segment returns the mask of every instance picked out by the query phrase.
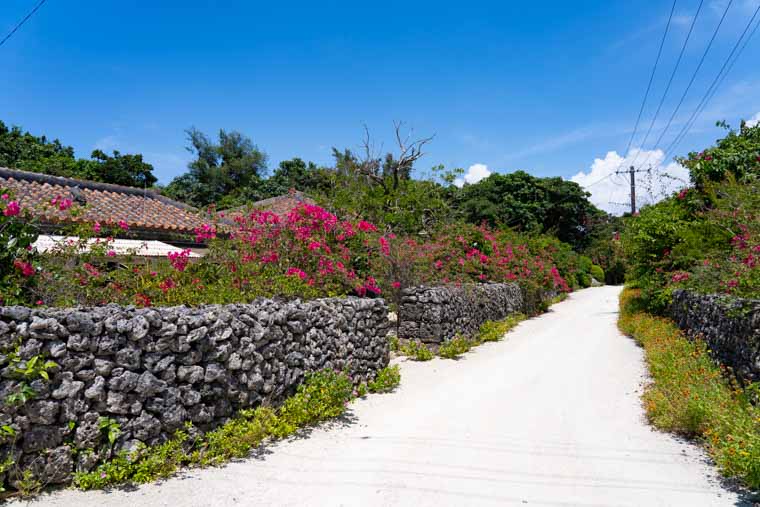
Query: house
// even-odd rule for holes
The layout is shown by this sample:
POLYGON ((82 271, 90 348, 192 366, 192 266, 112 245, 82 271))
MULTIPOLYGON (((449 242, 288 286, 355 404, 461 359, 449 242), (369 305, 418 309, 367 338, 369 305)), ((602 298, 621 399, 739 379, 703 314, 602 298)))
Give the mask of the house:
MULTIPOLYGON (((207 222, 202 213, 192 207, 168 198, 150 190, 48 175, 0 167, 0 189, 10 190, 24 209, 30 210, 35 217, 43 234, 60 235, 64 227, 79 223, 99 223, 104 227, 124 221, 128 228, 119 234, 120 238, 135 240, 164 242, 175 247, 203 247, 196 243, 194 231, 207 222), (50 202, 59 202, 66 198, 76 205, 64 212, 50 202)), ((154 244, 154 250, 166 248, 154 244)))
POLYGON ((301 204, 316 205, 316 201, 299 191, 294 190, 286 194, 258 201, 245 205, 234 208, 223 210, 224 218, 233 222, 238 217, 243 216, 253 209, 265 210, 270 211, 282 218, 286 217, 289 212, 301 204))

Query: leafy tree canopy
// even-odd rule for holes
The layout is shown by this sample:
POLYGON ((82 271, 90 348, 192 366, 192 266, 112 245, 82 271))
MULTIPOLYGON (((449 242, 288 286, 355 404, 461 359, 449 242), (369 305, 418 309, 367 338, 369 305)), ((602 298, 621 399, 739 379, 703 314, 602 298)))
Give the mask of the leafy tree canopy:
POLYGON ((287 194, 291 189, 299 190, 310 194, 320 194, 326 192, 330 185, 330 178, 328 169, 320 168, 312 162, 306 163, 298 157, 291 160, 281 161, 278 167, 274 172, 272 176, 262 182, 259 190, 264 198, 287 194))
POLYGON ((588 200, 589 194, 576 183, 557 178, 543 178, 535 177, 523 171, 507 174, 493 174, 477 183, 465 185, 457 197, 457 206, 468 222, 475 223, 487 222, 493 225, 499 224, 530 232, 553 233, 561 240, 569 243, 578 248, 585 246, 593 220, 604 216, 603 212, 597 208, 588 200))
POLYGON ((267 156, 247 137, 236 131, 228 132, 222 129, 218 132, 218 141, 215 142, 194 127, 186 131, 189 144, 187 148, 196 158, 189 163, 189 172, 174 179, 165 189, 165 193, 170 196, 196 206, 205 206, 214 203, 221 207, 233 206, 261 198, 259 186, 266 170, 267 156))
POLYGON ((90 160, 76 158, 72 147, 63 145, 58 139, 50 141, 44 136, 36 136, 16 126, 9 128, 0 120, 0 166, 59 176, 83 179, 107 183, 138 187, 152 187, 156 182, 152 165, 144 162, 140 154, 122 154, 115 150, 111 157, 100 150, 93 151, 90 160))
POLYGON ((692 183, 701 188, 709 181, 718 182, 722 181, 729 175, 739 180, 747 175, 760 174, 760 123, 751 127, 743 122, 738 131, 732 129, 723 121, 716 124, 727 129, 728 133, 725 137, 717 141, 715 146, 706 149, 700 153, 692 152, 686 157, 679 159, 680 163, 689 169, 692 183))

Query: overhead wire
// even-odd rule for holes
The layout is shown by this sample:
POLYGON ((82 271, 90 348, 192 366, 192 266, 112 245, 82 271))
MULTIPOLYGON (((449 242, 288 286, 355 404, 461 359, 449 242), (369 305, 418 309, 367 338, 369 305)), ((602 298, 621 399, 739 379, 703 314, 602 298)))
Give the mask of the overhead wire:
POLYGON ((41 0, 26 16, 17 23, 14 27, 0 42, 0 46, 1 46, 14 35, 21 26, 29 20, 46 1, 47 0, 41 0))
POLYGON ((634 158, 632 164, 634 166, 639 156, 651 133, 658 118, 673 82, 681 63, 698 18, 703 8, 704 0, 700 0, 698 7, 692 20, 685 39, 682 45, 674 67, 670 75, 669 79, 646 133, 634 158))
POLYGON ((656 151, 670 127, 685 99, 702 67, 722 25, 734 0, 729 0, 717 25, 701 57, 699 62, 692 75, 687 85, 669 119, 666 125, 663 129, 658 138, 653 149, 649 151, 647 157, 642 165, 646 165, 652 153, 656 151))
POLYGON ((741 35, 733 47, 726 60, 691 115, 678 134, 666 149, 666 158, 673 154, 676 148, 683 140, 715 94, 727 75, 728 75, 744 50, 757 31, 760 26, 760 18, 756 23, 755 20, 760 12, 760 6, 759 4, 741 35), (747 37, 746 36, 753 23, 755 23, 754 27, 747 37))

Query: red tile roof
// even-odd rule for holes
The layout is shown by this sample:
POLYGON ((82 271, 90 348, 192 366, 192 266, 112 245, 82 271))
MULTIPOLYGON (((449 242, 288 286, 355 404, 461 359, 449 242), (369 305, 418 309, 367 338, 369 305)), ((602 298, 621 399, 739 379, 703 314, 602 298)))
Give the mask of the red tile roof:
POLYGON ((10 189, 23 208, 28 208, 44 224, 54 224, 76 222, 99 222, 103 224, 116 223, 123 219, 134 232, 143 231, 171 233, 190 233, 204 223, 203 216, 195 209, 149 190, 61 177, 4 168, 0 167, 0 188, 10 189), (54 198, 70 199, 82 207, 79 213, 64 212, 49 204, 54 198))
POLYGON ((237 217, 243 215, 252 208, 267 210, 281 217, 285 217, 290 211, 302 203, 313 205, 318 203, 301 192, 296 191, 291 193, 262 200, 246 205, 222 211, 227 219, 233 220, 237 217))

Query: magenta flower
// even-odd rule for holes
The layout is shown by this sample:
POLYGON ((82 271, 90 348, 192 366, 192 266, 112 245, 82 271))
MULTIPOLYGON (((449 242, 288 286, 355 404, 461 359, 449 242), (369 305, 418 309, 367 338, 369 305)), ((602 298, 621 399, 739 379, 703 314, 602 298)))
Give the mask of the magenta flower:
POLYGON ((58 203, 59 210, 64 211, 71 207, 73 204, 72 200, 68 199, 63 199, 58 203))
POLYGON ((30 277, 35 274, 35 269, 31 263, 26 262, 16 259, 14 262, 14 267, 21 272, 24 277, 30 277))
POLYGON ((101 225, 99 222, 95 222, 93 225, 93 231, 97 234, 101 232, 101 225))
POLYGON ((118 225, 119 227, 125 231, 129 230, 129 226, 126 221, 122 220, 119 220, 118 225))
POLYGON ((3 213, 4 215, 9 217, 12 216, 17 216, 20 212, 20 207, 17 201, 10 201, 5 209, 3 213))
POLYGON ((167 255, 172 266, 178 271, 183 272, 186 268, 189 261, 190 253, 191 253, 190 249, 186 249, 180 252, 169 252, 167 255))

